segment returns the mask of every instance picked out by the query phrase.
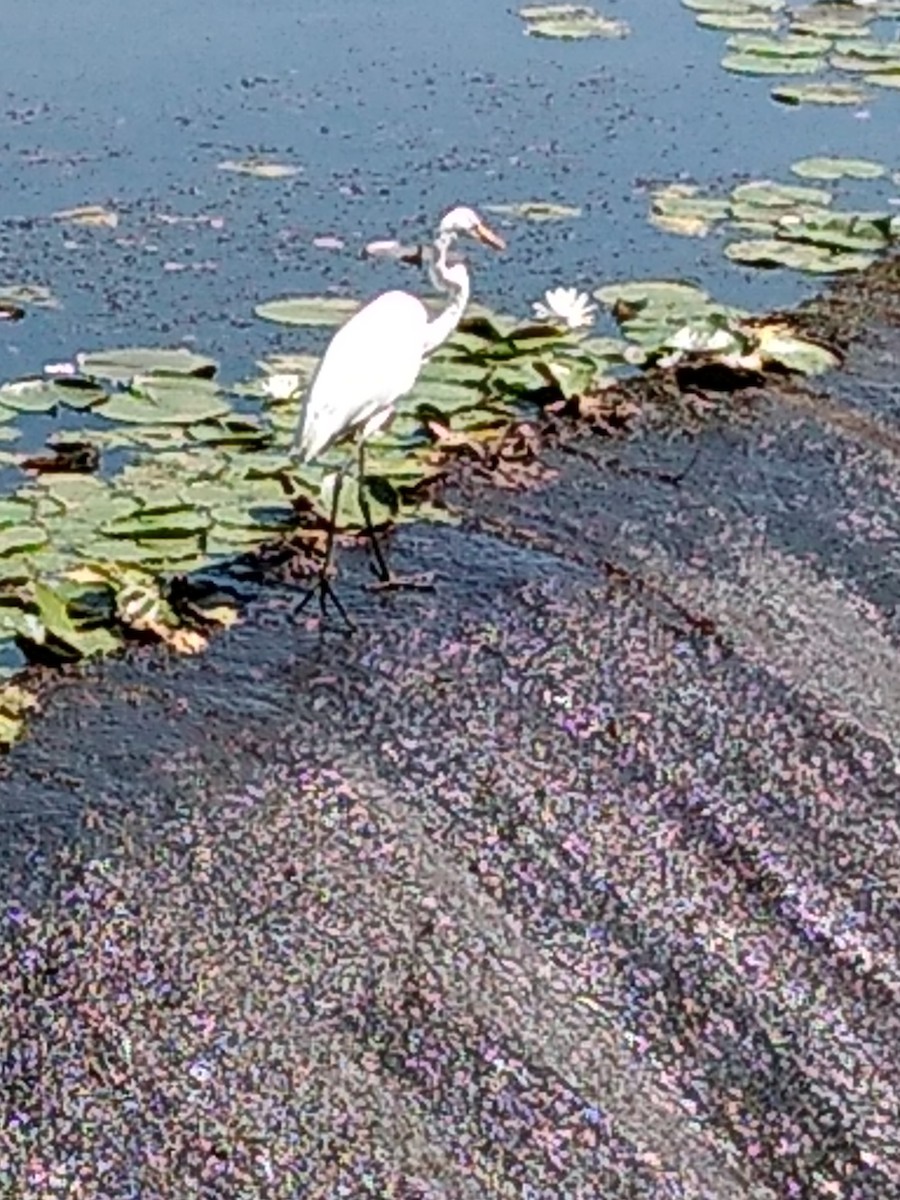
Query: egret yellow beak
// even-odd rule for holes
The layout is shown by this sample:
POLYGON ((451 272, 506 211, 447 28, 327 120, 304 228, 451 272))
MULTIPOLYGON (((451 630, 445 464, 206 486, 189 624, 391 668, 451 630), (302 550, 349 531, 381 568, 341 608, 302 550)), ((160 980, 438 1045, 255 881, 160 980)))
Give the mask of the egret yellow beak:
POLYGON ((475 236, 484 244, 496 250, 501 251, 506 248, 506 243, 500 236, 483 223, 479 223, 473 231, 475 236))

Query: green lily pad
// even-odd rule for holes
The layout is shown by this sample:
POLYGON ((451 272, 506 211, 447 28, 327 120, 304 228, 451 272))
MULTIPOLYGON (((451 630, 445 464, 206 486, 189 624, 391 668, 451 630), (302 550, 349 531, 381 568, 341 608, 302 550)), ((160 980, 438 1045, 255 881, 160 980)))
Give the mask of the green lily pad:
POLYGON ((359 310, 360 304, 355 300, 332 296, 297 296, 270 301, 257 306, 254 310, 256 316, 266 320, 289 325, 316 326, 336 326, 342 324, 359 310))
POLYGON ((895 70, 887 71, 870 72, 865 75, 866 82, 870 84, 878 87, 895 89, 900 88, 900 68, 895 70))
POLYGON ((181 426, 194 425, 198 422, 216 419, 230 414, 231 408, 226 398, 210 383, 202 379, 159 379, 136 381, 129 391, 117 393, 96 407, 95 412, 112 421, 140 425, 167 424, 181 426))
POLYGON ((831 193, 826 190, 799 185, 788 185, 769 180, 759 180, 737 186, 732 193, 733 200, 736 204, 749 205, 767 210, 765 216, 769 216, 769 210, 792 210, 799 206, 824 207, 831 204, 833 198, 831 193))
POLYGON ((557 5, 533 5, 521 8, 519 14, 526 22, 526 33, 532 36, 570 40, 580 40, 590 38, 612 39, 626 37, 630 31, 627 22, 605 17, 586 5, 561 4, 557 5))
POLYGON ((118 226, 119 220, 117 213, 101 205, 89 204, 65 210, 58 211, 52 214, 54 219, 69 223, 87 227, 106 228, 114 229, 118 226))
POLYGON ((810 104, 833 105, 863 105, 870 97, 863 89, 846 84, 822 82, 792 85, 778 85, 771 90, 772 98, 778 102, 789 105, 810 104))
POLYGON ((49 636, 63 647, 69 654, 84 657, 107 653, 119 647, 119 641, 108 630, 100 628, 88 629, 79 628, 70 618, 65 602, 53 588, 41 582, 34 582, 33 587, 39 618, 49 636))
POLYGON ((499 215, 505 215, 537 222, 555 220, 575 218, 581 216, 581 208, 552 201, 531 200, 519 202, 491 205, 485 206, 486 211, 499 215))
POLYGON ((0 528, 0 557, 37 549, 46 544, 48 537, 47 531, 41 526, 34 524, 23 524, 19 525, 5 525, 0 528))
POLYGON ((35 505, 33 499, 22 496, 0 498, 0 527, 30 523, 35 514, 35 505))
POLYGON ((654 280, 638 280, 605 285, 593 291, 593 297, 610 307, 622 304, 639 310, 649 305, 683 311, 692 310, 707 304, 710 296, 696 285, 680 281, 654 280))
POLYGON ((304 169, 296 165, 252 158, 241 160, 227 160, 219 163, 217 169, 250 177, 268 180, 280 180, 296 177, 304 169))
POLYGON ((810 376, 821 375, 840 366, 840 360, 833 352, 822 346, 791 334, 777 327, 768 328, 764 327, 759 332, 756 349, 766 363, 774 362, 791 371, 810 376))
POLYGON ((690 10, 698 12, 718 12, 729 13, 754 12, 767 12, 772 13, 781 11, 786 6, 786 0, 682 0, 682 5, 690 10))
POLYGON ((737 34, 727 39, 726 46, 729 50, 737 54, 750 54, 767 58, 812 58, 819 59, 832 48, 831 40, 805 36, 788 35, 777 37, 768 37, 750 34, 737 34))
POLYGON ((813 74, 820 70, 824 64, 824 60, 810 57, 770 57, 753 53, 736 53, 725 56, 721 61, 721 66, 734 73, 744 75, 790 75, 813 74))
POLYGON ((89 378, 120 382, 127 382, 138 376, 162 375, 195 376, 210 378, 216 373, 216 360, 179 348, 174 349, 156 348, 124 348, 112 350, 83 353, 76 356, 76 363, 81 374, 89 378))
POLYGON ((650 222, 666 231, 691 236, 704 236, 716 221, 729 217, 729 199, 703 196, 697 186, 682 184, 671 184, 652 192, 650 222))
POLYGON ((835 180, 844 178, 865 179, 879 178, 886 174, 887 169, 882 164, 866 159, 819 157, 809 157, 793 163, 790 168, 793 173, 803 178, 814 178, 826 180, 835 180))
POLYGON ((872 39, 842 40, 839 48, 830 58, 830 64, 836 69, 851 72, 868 72, 900 62, 900 42, 883 42, 872 39))
POLYGON ((728 244, 725 248, 726 257, 737 263, 767 268, 784 267, 814 274, 828 274, 862 270, 869 266, 875 260, 872 254, 831 252, 826 247, 775 239, 761 239, 728 244))
POLYGON ((874 13, 844 4, 815 3, 792 12, 789 32, 831 38, 857 38, 865 30, 874 13))
POLYGON ((59 395, 55 385, 40 378, 29 378, 8 383, 0 386, 0 400, 5 408, 21 412, 40 413, 52 411, 59 404, 59 395))
POLYGON ((0 303, 15 306, 47 308, 58 308, 58 302, 49 288, 42 285, 6 283, 0 285, 0 303))
POLYGON ((779 29, 779 20, 768 12, 748 9, 733 11, 704 11, 699 13, 696 19, 699 26, 706 28, 723 30, 773 32, 779 29))
POLYGON ((145 508, 133 513, 104 522, 99 526, 99 533, 113 538, 146 539, 179 538, 203 532, 209 527, 210 519, 207 513, 187 506, 164 508, 145 508))
POLYGON ((891 240, 891 214, 875 212, 871 213, 847 212, 820 213, 807 212, 802 214, 787 214, 779 219, 780 235, 795 241, 808 242, 833 249, 867 252, 877 252, 887 248, 891 240))

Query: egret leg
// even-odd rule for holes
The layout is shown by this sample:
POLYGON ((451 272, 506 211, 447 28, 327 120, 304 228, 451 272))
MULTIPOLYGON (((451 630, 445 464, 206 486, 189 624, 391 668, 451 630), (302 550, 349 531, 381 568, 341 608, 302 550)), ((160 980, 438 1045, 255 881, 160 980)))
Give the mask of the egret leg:
POLYGON ((406 589, 417 590, 433 590, 433 577, 430 573, 414 576, 397 576, 391 572, 377 538, 374 529, 369 501, 366 493, 364 459, 365 451, 365 440, 361 438, 358 448, 358 493, 359 503, 365 522, 367 536, 371 545, 375 562, 373 569, 378 577, 377 582, 368 586, 376 590, 406 589))
POLYGON ((330 577, 333 559, 339 501, 344 479, 344 471, 340 470, 335 480, 324 559, 319 571, 317 581, 308 590, 294 610, 295 617, 300 614, 314 595, 318 596, 320 612, 323 620, 327 617, 326 600, 330 599, 350 631, 355 628, 331 583, 330 577))

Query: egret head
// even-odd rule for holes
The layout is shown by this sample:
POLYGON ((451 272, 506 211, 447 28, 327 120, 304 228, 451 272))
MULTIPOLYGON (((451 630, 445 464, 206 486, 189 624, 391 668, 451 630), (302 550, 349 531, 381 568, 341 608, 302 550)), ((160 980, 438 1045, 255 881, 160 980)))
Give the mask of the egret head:
POLYGON ((505 242, 500 236, 490 229, 474 210, 466 206, 458 206, 447 212, 440 221, 439 236, 450 239, 463 235, 471 237, 496 250, 505 250, 505 242))

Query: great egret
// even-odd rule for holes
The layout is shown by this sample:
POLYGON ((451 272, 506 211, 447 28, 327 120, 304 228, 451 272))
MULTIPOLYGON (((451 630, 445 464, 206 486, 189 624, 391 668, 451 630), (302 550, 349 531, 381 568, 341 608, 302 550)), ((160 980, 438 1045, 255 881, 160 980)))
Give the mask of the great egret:
MULTIPOLYGON (((315 459, 335 443, 355 433, 358 440, 358 483, 360 502, 377 565, 378 587, 407 586, 412 582, 392 576, 375 536, 364 488, 364 449, 367 439, 389 422, 395 411, 397 401, 412 389, 427 357, 451 336, 462 318, 470 296, 470 277, 464 261, 448 262, 448 254, 460 236, 468 236, 500 251, 506 244, 471 208, 462 206, 448 211, 440 222, 434 242, 434 259, 429 268, 433 283, 451 296, 446 308, 432 321, 423 302, 405 291, 393 290, 379 295, 351 317, 334 335, 303 398, 294 440, 294 452, 302 464, 315 459)), ((343 467, 335 479, 326 549, 317 584, 301 602, 301 609, 317 591, 323 616, 326 596, 330 596, 347 625, 351 624, 329 581, 340 493, 348 467, 343 467)))

